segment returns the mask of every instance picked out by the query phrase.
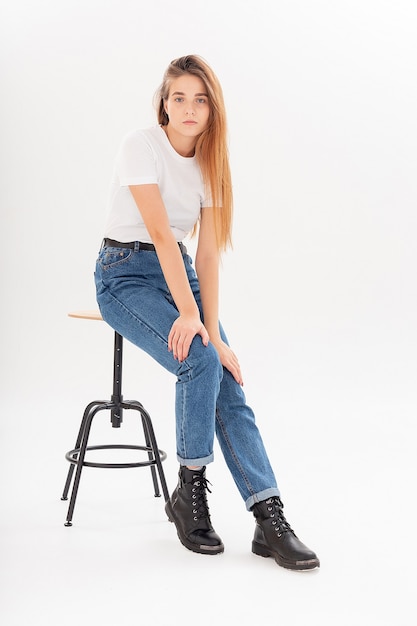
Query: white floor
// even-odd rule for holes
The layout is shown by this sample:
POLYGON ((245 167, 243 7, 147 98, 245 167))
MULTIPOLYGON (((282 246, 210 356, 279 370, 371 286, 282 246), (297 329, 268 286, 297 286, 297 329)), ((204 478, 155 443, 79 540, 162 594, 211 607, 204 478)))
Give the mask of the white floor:
MULTIPOLYGON (((25 406, 25 437, 19 424, 22 408, 9 422, 3 418, 2 441, 21 440, 11 451, 6 444, 2 457, 1 574, 1 623, 5 626, 67 626, 73 625, 128 626, 152 621, 160 626, 216 623, 249 625, 255 622, 292 625, 409 626, 416 623, 415 592, 415 432, 414 416, 403 407, 400 423, 394 424, 395 410, 365 407, 353 414, 349 402, 339 411, 337 422, 330 423, 328 409, 310 425, 303 424, 303 439, 299 438, 297 418, 286 424, 279 448, 269 443, 272 457, 277 463, 287 516, 300 538, 318 552, 322 565, 319 571, 300 573, 284 570, 271 560, 255 556, 250 551, 253 528, 252 516, 246 513, 219 454, 207 474, 213 485, 209 501, 214 525, 225 544, 225 554, 214 557, 196 555, 182 547, 164 513, 162 499, 154 498, 148 469, 110 470, 85 468, 71 529, 64 527, 67 505, 60 498, 67 470, 64 452, 73 445, 79 420, 77 416, 65 423, 44 416, 53 413, 47 403, 42 409, 25 406)), ((96 424, 95 437, 108 443, 127 438, 132 444, 134 425, 129 416, 120 431, 112 430, 106 421, 96 424)), ((160 447, 170 447, 164 464, 170 491, 175 485, 177 467, 170 441, 158 429, 160 447)))

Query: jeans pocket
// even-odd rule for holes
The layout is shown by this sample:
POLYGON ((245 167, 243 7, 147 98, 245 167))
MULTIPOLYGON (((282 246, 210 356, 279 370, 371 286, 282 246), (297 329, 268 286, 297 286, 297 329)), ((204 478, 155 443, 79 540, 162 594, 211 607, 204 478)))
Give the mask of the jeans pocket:
POLYGON ((104 270, 120 265, 127 261, 132 254, 134 250, 128 248, 124 248, 106 247, 100 252, 98 260, 101 266, 104 270))

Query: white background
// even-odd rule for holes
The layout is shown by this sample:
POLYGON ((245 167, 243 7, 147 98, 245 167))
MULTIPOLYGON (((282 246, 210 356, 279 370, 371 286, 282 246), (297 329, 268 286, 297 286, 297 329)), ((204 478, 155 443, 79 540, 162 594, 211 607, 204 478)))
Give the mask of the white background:
MULTIPOLYGON (((238 0, 192 2, 107 0, 12 0, 0 7, 1 93, 1 405, 0 613, 4 626, 91 624, 127 626, 152 619, 160 625, 283 623, 291 625, 408 625, 415 622, 415 448, 417 403, 416 162, 416 45, 417 10, 412 0, 238 0), (67 468, 64 453, 73 446, 82 411, 88 401, 111 395, 112 331, 102 323, 67 318, 70 310, 95 308, 93 267, 102 236, 108 186, 116 150, 126 131, 156 123, 151 99, 170 60, 187 53, 199 53, 212 65, 223 85, 227 107, 235 200, 234 248, 223 263, 221 318, 243 368, 247 401, 253 406, 281 487, 288 519, 301 539, 319 553, 321 570, 300 576, 250 553, 253 526, 218 452, 207 474, 214 486, 210 502, 214 525, 226 544, 226 554, 213 558, 198 556, 182 548, 164 514, 162 501, 153 498, 147 470, 85 470, 71 530, 63 527, 67 507, 60 499, 67 468)), ((176 479, 173 413, 174 380, 130 345, 125 345, 124 394, 142 401, 153 417, 160 446, 169 453, 165 466, 170 491, 176 479)), ((112 431, 105 420, 96 426, 95 437, 134 440, 137 425, 128 414, 121 432, 112 431)))

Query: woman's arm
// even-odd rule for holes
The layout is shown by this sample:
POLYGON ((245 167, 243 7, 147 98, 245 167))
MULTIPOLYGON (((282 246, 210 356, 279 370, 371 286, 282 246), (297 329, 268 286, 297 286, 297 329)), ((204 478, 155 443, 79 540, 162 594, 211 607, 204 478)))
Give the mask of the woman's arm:
POLYGON ((216 348, 219 354, 222 365, 228 369, 239 384, 243 385, 241 370, 236 356, 227 344, 221 340, 219 328, 219 263, 220 255, 217 247, 213 217, 213 208, 202 208, 198 244, 196 255, 195 264, 199 281, 205 327, 209 334, 210 340, 216 348))
POLYGON ((168 347, 179 361, 183 361, 188 355, 189 348, 196 333, 200 335, 204 345, 208 345, 208 333, 201 321, 199 311, 186 274, 180 250, 170 228, 167 213, 158 186, 153 184, 129 186, 131 192, 155 247, 162 270, 169 289, 179 312, 179 316, 174 323, 168 337, 168 347))
POLYGON ((216 242, 213 218, 213 210, 210 208, 202 208, 201 215, 198 244, 195 261, 196 271, 198 276, 204 316, 204 323, 212 342, 220 340, 219 325, 219 254, 216 242))

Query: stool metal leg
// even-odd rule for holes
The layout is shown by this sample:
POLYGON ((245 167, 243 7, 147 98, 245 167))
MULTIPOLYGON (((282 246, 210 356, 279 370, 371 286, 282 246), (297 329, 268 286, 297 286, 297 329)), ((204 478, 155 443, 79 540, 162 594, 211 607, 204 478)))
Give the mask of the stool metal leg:
POLYGON ((143 467, 150 466, 156 498, 160 496, 158 475, 165 501, 169 500, 169 494, 162 465, 162 461, 166 459, 166 453, 159 449, 157 443, 150 415, 138 401, 131 401, 122 403, 122 409, 134 409, 140 413, 146 446, 130 445, 114 445, 88 446, 88 441, 93 419, 100 410, 113 410, 114 404, 105 402, 89 404, 84 413, 82 424, 82 429, 77 440, 78 446, 74 450, 67 452, 66 457, 71 463, 72 473, 69 470, 62 499, 67 499, 69 489, 75 465, 77 465, 65 526, 72 526, 72 520, 83 466, 118 468, 143 467), (111 449, 111 448, 130 449, 146 451, 148 456, 148 461, 125 463, 107 463, 86 461, 85 457, 88 450, 111 449), (156 472, 155 466, 157 467, 158 476, 156 472))
POLYGON ((166 453, 158 447, 150 415, 139 401, 123 401, 122 390, 122 367, 123 337, 115 331, 113 367, 113 391, 110 402, 104 401, 93 401, 86 406, 76 441, 75 448, 67 453, 66 457, 70 464, 61 500, 67 500, 69 491, 73 478, 75 466, 77 466, 70 499, 65 526, 71 526, 83 466, 109 468, 150 467, 155 496, 160 497, 158 478, 161 486, 165 501, 170 499, 162 465, 162 461, 166 459, 166 453), (111 412, 111 423, 114 428, 119 428, 123 420, 123 409, 133 409, 140 412, 145 445, 124 445, 116 444, 110 445, 88 446, 88 440, 93 419, 99 411, 107 410, 111 412), (147 452, 148 460, 140 462, 118 463, 90 462, 85 459, 86 452, 90 450, 115 449, 132 449, 147 452))
POLYGON ((71 497, 66 520, 65 526, 72 526, 72 519, 81 476, 82 469, 84 465, 85 455, 87 448, 88 441, 92 420, 95 415, 99 410, 103 410, 109 408, 106 404, 96 406, 89 411, 86 417, 83 431, 81 444, 77 458, 77 468, 72 489, 71 497))
POLYGON ((129 408, 137 408, 141 414, 143 427, 144 431, 145 441, 148 448, 148 459, 154 462, 150 465, 156 498, 160 496, 158 482, 156 474, 155 465, 157 469, 164 497, 166 503, 169 499, 169 494, 162 465, 162 460, 159 451, 151 419, 149 414, 145 409, 142 404, 136 401, 129 401, 129 408))
MULTIPOLYGON (((92 411, 95 406, 100 406, 108 404, 106 401, 94 401, 89 403, 85 409, 76 442, 74 448, 79 449, 80 448, 85 428, 86 421, 90 412, 92 411)), ((68 494, 75 467, 75 464, 71 463, 68 472, 66 481, 61 499, 61 500, 66 501, 68 498, 68 494)))

